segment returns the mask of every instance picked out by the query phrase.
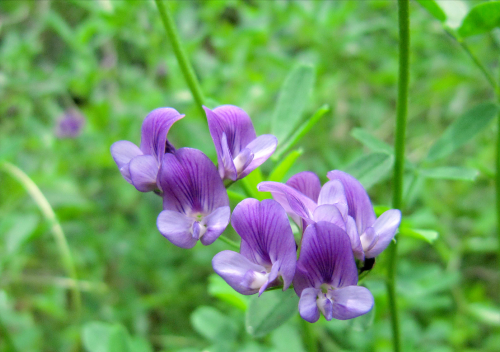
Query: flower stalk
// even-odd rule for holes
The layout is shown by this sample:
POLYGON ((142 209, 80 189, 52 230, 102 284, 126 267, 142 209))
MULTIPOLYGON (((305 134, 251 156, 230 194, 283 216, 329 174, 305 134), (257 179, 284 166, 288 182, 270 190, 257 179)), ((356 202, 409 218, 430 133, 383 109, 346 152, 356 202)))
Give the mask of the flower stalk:
POLYGON ((199 83, 196 77, 193 67, 192 67, 182 46, 181 42, 169 5, 160 0, 155 0, 159 12, 164 26, 171 43, 173 49, 182 72, 192 94, 198 108, 202 116, 204 116, 205 112, 202 107, 204 104, 204 97, 199 83))
MULTIPOLYGON (((396 128, 395 137, 395 160, 393 180, 393 208, 402 210, 403 194, 403 185, 406 126, 408 110, 409 63, 409 46, 410 42, 409 29, 409 0, 398 0, 399 43, 399 68, 398 87, 397 110, 396 128)), ((389 257, 388 272, 387 289, 393 337, 393 347, 396 352, 401 351, 401 341, 396 292, 395 285, 396 279, 397 257, 397 243, 393 242, 389 247, 389 257)))
POLYGON ((78 283, 78 279, 72 255, 63 230, 52 208, 47 200, 36 184, 31 179, 31 178, 15 165, 7 162, 0 163, 0 168, 21 184, 31 196, 46 219, 51 225, 51 230, 52 232, 65 269, 68 275, 75 283, 75 285, 72 289, 72 300, 77 317, 79 317, 81 312, 81 299, 80 290, 77 284, 78 283))

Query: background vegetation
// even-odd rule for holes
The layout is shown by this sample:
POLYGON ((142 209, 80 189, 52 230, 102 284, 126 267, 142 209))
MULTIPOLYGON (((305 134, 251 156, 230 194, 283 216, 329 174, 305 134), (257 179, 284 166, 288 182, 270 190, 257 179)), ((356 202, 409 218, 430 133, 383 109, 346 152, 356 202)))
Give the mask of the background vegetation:
MULTIPOLYGON (((166 36, 153 1, 70 1, 1 1, 0 6, 0 159, 19 166, 37 184, 54 210, 65 233, 79 277, 83 306, 78 316, 69 290, 76 284, 67 275, 48 222, 24 188, 5 171, 0 175, 0 349, 9 351, 8 335, 19 351, 76 351, 81 341, 88 351, 108 351, 104 345, 114 345, 115 351, 257 351, 304 351, 298 315, 267 336, 254 338, 245 331, 245 312, 249 300, 227 289, 223 282, 212 274, 211 257, 228 246, 222 242, 187 250, 172 246, 156 229, 156 218, 162 207, 157 195, 140 193, 122 179, 109 153, 110 144, 121 139, 139 142, 141 121, 154 107, 171 106, 187 116, 174 125, 168 137, 174 145, 199 148, 215 161, 216 155, 204 117, 195 106, 166 36), (78 138, 58 138, 55 133, 57 121, 67 111, 76 107, 87 120, 78 138), (119 347, 127 339, 129 347, 119 347)), ((363 178, 375 205, 391 206, 391 162, 370 164, 377 147, 367 142, 366 133, 392 145, 393 141, 397 75, 397 7, 394 1, 247 1, 187 1, 169 2, 185 47, 211 107, 221 104, 239 105, 249 113, 259 134, 268 133, 279 91, 289 72, 300 63, 314 65, 316 80, 302 118, 310 117, 324 103, 332 108, 297 145, 304 151, 288 174, 312 169, 324 180, 329 169, 349 170, 363 178)), ((495 128, 491 124, 448 157, 433 161, 425 160, 430 148, 452 122, 478 103, 494 100, 494 92, 459 44, 444 31, 442 25, 416 2, 411 3, 411 55, 407 155, 409 162, 404 218, 408 226, 428 230, 413 236, 399 236, 398 295, 405 351, 497 351, 500 344, 499 282, 494 199, 495 128), (424 170, 443 166, 465 167, 480 170, 474 182, 438 179, 424 170)), ((376 298, 374 313, 348 322, 320 320, 313 328, 323 350, 391 350, 391 334, 384 281, 386 257, 382 255, 364 282, 376 298)), ((487 35, 470 37, 467 43, 488 68, 497 69, 500 38, 498 29, 487 35)), ((270 159, 261 169, 266 176, 277 162, 270 159)), ((466 1, 455 6, 469 8, 482 1, 466 1)), ((232 229, 226 230, 227 237, 235 238, 232 229)))

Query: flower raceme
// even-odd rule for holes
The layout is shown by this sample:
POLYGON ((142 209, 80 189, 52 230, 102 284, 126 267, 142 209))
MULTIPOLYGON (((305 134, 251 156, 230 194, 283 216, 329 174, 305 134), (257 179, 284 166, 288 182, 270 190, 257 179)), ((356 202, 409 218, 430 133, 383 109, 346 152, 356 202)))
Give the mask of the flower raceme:
POLYGON ((121 173, 125 180, 135 186, 136 189, 142 192, 154 191, 160 187, 157 181, 158 172, 162 164, 163 154, 176 151, 173 145, 169 143, 167 136, 168 132, 173 124, 178 120, 185 117, 172 108, 158 108, 149 113, 144 120, 142 126, 140 148, 130 141, 119 141, 114 143, 111 147, 111 154, 121 173))
POLYGON ((283 290, 287 289, 290 285, 294 276, 296 263, 296 246, 288 218, 283 208, 275 201, 270 199, 259 202, 258 200, 249 198, 239 203, 234 210, 231 221, 233 227, 241 238, 240 253, 228 250, 218 253, 212 260, 214 271, 218 274, 232 287, 241 294, 249 295, 257 293, 262 294, 266 288, 283 285, 283 290))
POLYGON ((329 172, 327 176, 330 180, 321 187, 319 179, 313 172, 302 172, 289 179, 286 184, 275 182, 261 182, 258 186, 259 191, 270 191, 274 199, 280 203, 304 232, 308 225, 321 221, 331 222, 346 231, 351 241, 352 249, 356 258, 362 261, 366 258, 373 258, 379 255, 388 245, 393 238, 400 224, 401 214, 399 210, 393 209, 386 211, 377 219, 368 195, 362 185, 353 176, 341 171, 335 170, 329 172))
POLYGON ((245 111, 238 107, 230 105, 224 105, 211 110, 204 106, 210 131, 217 152, 218 166, 219 173, 221 178, 233 181, 243 178, 267 160, 275 151, 277 144, 277 137, 268 134, 257 137, 251 120, 245 111))

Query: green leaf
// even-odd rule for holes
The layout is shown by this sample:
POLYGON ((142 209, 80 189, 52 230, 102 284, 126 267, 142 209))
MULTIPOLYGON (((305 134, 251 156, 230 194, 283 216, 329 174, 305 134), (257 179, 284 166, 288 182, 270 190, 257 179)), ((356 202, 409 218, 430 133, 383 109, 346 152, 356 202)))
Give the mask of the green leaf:
POLYGON ((445 22, 447 17, 445 13, 442 8, 438 5, 436 1, 432 0, 417 0, 418 3, 424 8, 434 17, 440 21, 445 22))
POLYGON ((500 2, 496 1, 497 2, 486 2, 473 7, 463 20, 461 25, 458 29, 458 34, 462 37, 466 37, 489 32, 495 28, 500 26, 500 2))
POLYGON ((433 144, 429 151, 427 158, 428 161, 433 161, 439 159, 448 155, 471 139, 478 133, 487 126, 490 121, 495 117, 498 111, 498 107, 492 103, 483 103, 469 110, 452 123, 445 131, 441 137, 433 144))
POLYGON ((436 2, 446 15, 446 20, 445 25, 452 29, 457 29, 461 24, 468 11, 468 7, 466 2, 459 0, 455 0, 451 1, 447 0, 437 0, 436 2))
POLYGON ((199 306, 191 315, 191 323, 194 329, 201 335, 210 341, 217 342, 223 341, 230 342, 235 340, 237 332, 233 321, 213 307, 205 306, 199 306))
POLYGON ((468 307, 469 314, 478 320, 482 323, 495 327, 500 327, 500 310, 492 305, 488 305, 483 303, 471 303, 468 307))
POLYGON ((420 229, 415 229, 407 227, 401 226, 403 227, 400 227, 398 235, 399 235, 416 238, 427 242, 431 244, 437 239, 439 235, 438 232, 432 230, 420 229))
POLYGON ((350 174, 359 180, 366 190, 383 179, 392 169, 394 162, 394 156, 384 153, 372 153, 370 154, 361 156, 361 157, 355 160, 344 169, 344 171, 350 174))
POLYGON ((268 180, 271 181, 282 182, 287 173, 294 164, 298 157, 300 157, 303 153, 303 149, 298 149, 289 153, 274 169, 269 176, 268 180))
POLYGON ((7 253, 12 254, 16 252, 35 230, 39 222, 39 217, 34 214, 28 214, 16 218, 14 225, 10 229, 5 235, 6 247, 7 253))
POLYGON ((246 314, 246 329, 249 334, 255 337, 260 337, 269 333, 283 324, 295 314, 297 314, 298 298, 293 289, 290 289, 286 291, 276 290, 265 292, 259 297, 255 294, 251 299, 249 307, 246 314))
POLYGON ((258 184, 263 181, 263 177, 259 167, 257 168, 244 178, 240 180, 241 183, 248 197, 257 198, 255 199, 260 199, 261 195, 262 192, 258 192, 257 187, 258 184))
POLYGON ((100 322, 91 322, 84 325, 82 333, 82 341, 85 348, 89 352, 108 352, 108 344, 111 331, 111 327, 109 324, 100 322))
POLYGON ((360 142, 371 150, 375 152, 383 152, 389 154, 394 154, 394 150, 392 146, 375 137, 371 134, 365 130, 360 128, 356 128, 352 130, 351 135, 360 142))
POLYGON ((283 154, 284 154, 307 134, 314 126, 326 113, 330 111, 329 105, 325 104, 316 111, 311 117, 301 124, 289 139, 284 143, 279 145, 277 150, 271 158, 273 161, 280 160, 283 154))
POLYGON ((240 202, 248 197, 246 197, 246 196, 234 191, 228 190, 227 191, 227 192, 229 199, 236 202, 240 202))
POLYGON ((437 168, 424 169, 420 169, 419 172, 421 175, 427 178, 437 179, 460 180, 470 181, 474 181, 478 175, 479 171, 475 169, 459 167, 435 167, 437 168))
POLYGON ((303 345, 302 341, 300 337, 300 333, 296 327, 290 322, 283 325, 272 332, 271 336, 271 340, 275 349, 274 352, 304 352, 306 351, 303 345))
POLYGON ((300 64, 293 69, 288 75, 281 88, 276 107, 274 113, 271 126, 272 132, 278 139, 279 144, 284 143, 299 123, 314 84, 315 76, 314 68, 310 65, 300 64))
POLYGON ((115 324, 117 325, 112 326, 110 332, 108 344, 108 352, 136 352, 132 350, 131 341, 130 337, 125 327, 120 324, 115 324))
POLYGON ((209 282, 208 287, 208 293, 212 296, 216 297, 244 311, 248 308, 249 301, 249 297, 241 294, 237 292, 230 286, 219 276, 216 274, 211 274, 208 279, 209 282))

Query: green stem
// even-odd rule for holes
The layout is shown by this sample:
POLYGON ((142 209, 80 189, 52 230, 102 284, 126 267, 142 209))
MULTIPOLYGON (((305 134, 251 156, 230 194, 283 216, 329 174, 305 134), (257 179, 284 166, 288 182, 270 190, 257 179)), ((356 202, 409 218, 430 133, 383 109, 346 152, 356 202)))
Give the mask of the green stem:
POLYGON ((176 28, 175 23, 168 4, 166 4, 161 0, 155 0, 157 6, 163 23, 180 67, 186 81, 197 105, 202 115, 205 116, 205 112, 202 107, 204 104, 204 97, 199 83, 193 69, 181 44, 181 41, 176 28))
POLYGON ((51 230, 52 232, 65 269, 69 277, 75 282, 75 286, 72 290, 72 298, 75 310, 78 318, 80 317, 81 307, 81 297, 79 288, 77 284, 78 280, 76 270, 68 243, 62 228, 52 208, 47 200, 36 184, 20 169, 14 165, 4 161, 0 166, 5 172, 11 176, 23 186, 33 199, 44 216, 51 226, 51 230))
MULTIPOLYGON (((496 157, 496 173, 495 177, 496 185, 495 183, 496 189, 496 196, 497 228, 498 244, 498 248, 497 259, 499 269, 500 267, 500 112, 497 117, 497 134, 496 157)), ((498 102, 500 105, 500 91, 497 95, 498 102)))
POLYGON ((219 238, 221 240, 235 249, 239 251, 240 247, 240 246, 237 242, 233 241, 226 237, 222 235, 220 235, 219 238))
MULTIPOLYGON (((399 70, 398 87, 397 114, 395 138, 395 160, 393 182, 393 208, 400 209, 402 208, 403 183, 405 154, 405 147, 406 125, 408 109, 409 64, 409 47, 410 43, 409 28, 409 0, 398 0, 399 43, 399 70)), ((393 336, 393 343, 394 351, 398 352, 401 351, 401 341, 396 292, 395 286, 397 262, 397 243, 393 242, 389 247, 389 254, 387 289, 393 336)))
POLYGON ((318 346, 316 337, 314 329, 314 324, 308 322, 301 318, 300 317, 301 325, 302 325, 303 339, 306 349, 309 352, 317 352, 318 350, 318 346))
POLYGON ((6 350, 4 351, 9 352, 16 352, 18 351, 9 332, 7 328, 3 323, 1 319, 0 320, 0 337, 3 337, 3 341, 5 341, 6 350))

